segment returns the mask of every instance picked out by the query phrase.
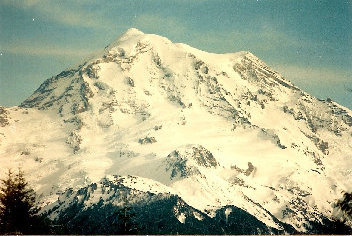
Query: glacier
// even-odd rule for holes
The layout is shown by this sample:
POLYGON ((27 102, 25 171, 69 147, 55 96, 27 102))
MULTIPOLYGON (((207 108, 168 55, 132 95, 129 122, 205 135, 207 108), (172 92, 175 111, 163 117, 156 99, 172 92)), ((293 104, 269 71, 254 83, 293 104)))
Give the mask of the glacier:
MULTIPOLYGON (((219 54, 205 52, 181 43, 174 43, 162 36, 144 33, 136 29, 129 29, 114 42, 84 62, 48 79, 28 98, 16 107, 0 107, 0 154, 1 169, 21 167, 38 195, 38 207, 53 220, 76 227, 93 215, 105 215, 104 221, 112 223, 113 213, 109 209, 122 207, 127 204, 138 212, 139 222, 144 222, 143 233, 233 233, 250 234, 271 233, 333 233, 333 221, 342 215, 333 205, 344 193, 352 191, 352 111, 330 100, 319 100, 297 87, 250 52, 219 54), (159 219, 165 227, 160 232, 150 218, 159 219), (158 206, 165 210, 156 215, 158 206)), ((83 227, 78 233, 115 233, 101 228, 83 227)), ((347 218, 346 227, 351 227, 351 221, 347 218)))

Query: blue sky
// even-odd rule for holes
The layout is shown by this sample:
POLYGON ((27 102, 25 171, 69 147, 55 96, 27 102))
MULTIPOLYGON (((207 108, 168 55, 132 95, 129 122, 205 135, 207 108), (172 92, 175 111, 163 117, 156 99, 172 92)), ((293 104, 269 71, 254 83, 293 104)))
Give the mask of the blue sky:
POLYGON ((328 97, 352 109, 352 72, 352 0, 332 0, 328 1, 300 0, 277 0, 273 1, 261 0, 102 0, 73 0, 69 1, 29 0, 0 0, 0 105, 17 105, 26 98, 46 79, 77 63, 90 54, 105 47, 130 27, 135 27, 146 33, 155 33, 166 37, 175 42, 182 42, 206 51, 220 53, 246 50, 252 52, 297 85, 313 95, 323 99, 328 97))

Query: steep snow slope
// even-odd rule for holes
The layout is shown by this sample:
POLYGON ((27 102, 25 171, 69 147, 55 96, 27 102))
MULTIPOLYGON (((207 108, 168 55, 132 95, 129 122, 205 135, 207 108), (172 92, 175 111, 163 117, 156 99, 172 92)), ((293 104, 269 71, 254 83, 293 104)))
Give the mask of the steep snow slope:
POLYGON ((210 216, 214 216, 216 210, 229 204, 242 209, 253 215, 270 227, 280 229, 280 225, 273 219, 272 215, 281 221, 292 225, 299 231, 308 231, 310 222, 319 222, 332 216, 333 202, 342 196, 342 191, 352 191, 351 169, 352 163, 352 111, 331 101, 320 101, 296 87, 251 53, 214 54, 201 51, 184 44, 175 44, 165 38, 130 29, 98 55, 75 68, 71 68, 47 80, 27 99, 20 106, 0 109, 0 159, 3 168, 22 167, 40 196, 41 204, 48 207, 56 204, 57 197, 70 188, 77 190, 111 175, 131 175, 140 177, 128 186, 142 192, 178 194, 188 205, 210 216))

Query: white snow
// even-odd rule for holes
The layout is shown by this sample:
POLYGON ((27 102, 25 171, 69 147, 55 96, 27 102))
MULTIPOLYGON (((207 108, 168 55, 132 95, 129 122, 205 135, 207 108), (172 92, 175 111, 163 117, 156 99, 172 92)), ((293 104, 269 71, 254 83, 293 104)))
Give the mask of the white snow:
POLYGON ((184 224, 186 219, 186 217, 184 213, 180 213, 177 217, 177 218, 179 221, 179 222, 184 224))
POLYGON ((230 208, 226 208, 225 212, 226 222, 228 222, 228 217, 232 211, 232 209, 230 208))
MULTIPOLYGON (((330 106, 300 91, 281 85, 285 81, 276 73, 267 68, 265 64, 249 52, 222 54, 207 53, 180 43, 175 44, 163 37, 143 33, 136 29, 131 29, 97 55, 89 60, 82 71, 91 64, 97 69, 97 78, 91 78, 86 72, 82 72, 82 80, 71 83, 80 76, 78 72, 74 75, 61 78, 48 86, 53 90, 36 106, 42 109, 13 107, 7 108, 9 124, 0 128, 0 161, 1 169, 21 167, 44 204, 56 201, 59 194, 69 187, 77 189, 111 175, 136 176, 135 180, 127 178, 123 184, 141 191, 177 194, 193 207, 203 212, 209 211, 228 205, 234 205, 247 211, 271 227, 278 227, 268 214, 258 204, 281 220, 293 224, 297 229, 305 223, 292 216, 284 216, 282 212, 287 206, 294 208, 293 201, 298 198, 307 202, 307 213, 319 212, 328 217, 332 210, 331 203, 342 196, 341 191, 352 191, 351 169, 352 137, 352 128, 345 123, 341 115, 333 114, 330 106), (185 165, 197 169, 199 174, 182 177, 171 178, 171 170, 166 170, 166 159, 169 154, 188 145, 201 145, 211 152, 220 166, 210 168, 198 165, 190 159, 185 165), (83 80, 93 94, 87 97, 88 103, 86 111, 72 115, 72 103, 84 104, 81 91, 83 80), (313 140, 313 136, 328 143, 328 154, 322 152, 313 140), (155 143, 140 144, 138 140, 147 137, 155 137, 155 143), (53 97, 57 99, 50 108, 41 107, 53 97), (317 128, 314 133, 306 120, 310 120, 317 128), (69 96, 62 96, 70 85, 72 89, 69 96), (245 117, 252 124, 241 123, 240 117, 245 117), (105 85, 104 89, 97 87, 97 82, 105 85), (333 130, 341 130, 341 135, 334 134, 333 130), (81 120, 81 124, 75 124, 72 119, 81 120), (127 78, 132 78, 134 85, 129 84, 127 78), (284 105, 293 110, 284 112, 284 105), (108 54, 114 59, 102 59, 108 54), (278 140, 286 149, 279 148, 278 140), (255 167, 249 171, 249 162, 255 167), (62 115, 58 114, 61 106, 63 110, 62 115), (246 65, 245 59, 253 61, 246 65), (300 113, 306 118, 298 118, 300 113), (72 150, 76 146, 79 151, 72 150)), ((185 216, 181 214, 177 218, 184 224, 185 216)), ((344 109, 351 116, 352 112, 336 104, 338 108, 344 109)), ((228 207, 224 214, 230 214, 228 207)), ((37 93, 30 98, 41 96, 37 93)), ((3 170, 0 177, 6 176, 3 170)))

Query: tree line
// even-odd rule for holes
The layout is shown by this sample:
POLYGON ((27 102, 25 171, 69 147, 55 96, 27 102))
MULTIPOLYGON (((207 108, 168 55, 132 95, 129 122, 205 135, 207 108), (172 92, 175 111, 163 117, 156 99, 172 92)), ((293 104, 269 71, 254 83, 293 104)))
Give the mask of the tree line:
POLYGON ((29 187, 28 183, 25 179, 23 170, 19 169, 17 173, 14 173, 9 169, 6 178, 1 180, 0 191, 0 234, 47 234, 51 233, 49 219, 46 218, 37 214, 39 210, 35 205, 36 196, 34 190, 29 187))
MULTIPOLYGON (((17 173, 11 172, 13 171, 9 169, 5 179, 0 179, 0 234, 10 234, 14 235, 23 234, 69 234, 70 232, 65 225, 57 225, 48 218, 46 216, 38 214, 40 209, 36 206, 36 195, 33 189, 29 185, 24 176, 24 172, 20 169, 18 169, 17 173)), ((120 210, 115 212, 115 214, 119 220, 117 225, 113 225, 113 227, 117 228, 117 234, 137 234, 136 227, 131 220, 134 216, 130 211, 130 207, 126 206, 120 210)))
MULTIPOLYGON (((36 206, 36 195, 33 189, 29 185, 24 176, 24 172, 20 169, 15 173, 9 170, 5 179, 0 180, 0 234, 66 234, 70 233, 64 225, 54 225, 52 221, 45 216, 38 214, 40 209, 36 206)), ((125 206, 121 209, 115 211, 113 215, 119 220, 111 225, 115 230, 115 234, 138 234, 142 228, 133 220, 136 216, 128 205, 128 201, 126 196, 122 196, 125 206)), ((342 199, 338 200, 336 205, 345 215, 347 219, 352 219, 352 193, 345 193, 342 199)), ((340 227, 344 226, 345 221, 339 222, 335 221, 336 223, 340 223, 340 227)))

